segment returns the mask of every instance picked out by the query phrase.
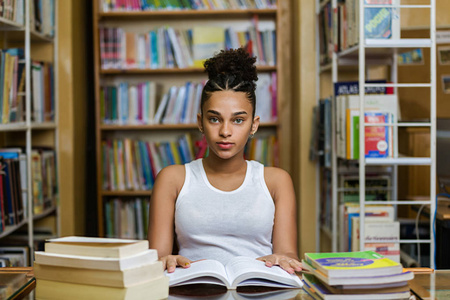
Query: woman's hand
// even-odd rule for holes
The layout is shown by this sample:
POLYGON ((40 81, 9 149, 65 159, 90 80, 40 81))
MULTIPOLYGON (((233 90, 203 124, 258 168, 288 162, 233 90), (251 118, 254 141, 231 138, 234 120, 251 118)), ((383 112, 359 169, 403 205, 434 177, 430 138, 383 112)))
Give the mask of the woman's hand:
POLYGON ((296 258, 291 257, 289 256, 278 254, 271 254, 273 255, 269 255, 257 258, 257 260, 263 261, 267 267, 271 267, 275 265, 277 265, 289 273, 292 274, 296 271, 298 272, 302 270, 302 265, 300 261, 296 258))
POLYGON ((179 266, 186 268, 190 267, 192 261, 187 258, 183 256, 177 255, 168 255, 166 256, 160 258, 160 259, 163 263, 163 270, 167 269, 168 273, 170 273, 174 272, 176 267, 179 266))

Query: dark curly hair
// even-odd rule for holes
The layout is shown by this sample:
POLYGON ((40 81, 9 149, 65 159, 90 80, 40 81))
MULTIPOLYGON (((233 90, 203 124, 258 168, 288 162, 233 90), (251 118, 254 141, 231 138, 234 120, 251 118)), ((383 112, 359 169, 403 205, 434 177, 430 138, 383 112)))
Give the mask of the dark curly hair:
POLYGON ((252 116, 255 117, 256 97, 255 95, 256 83, 255 83, 258 79, 255 63, 256 61, 256 57, 251 57, 248 52, 243 49, 245 48, 237 48, 239 49, 222 50, 211 58, 207 59, 204 63, 205 70, 208 74, 208 80, 202 91, 201 100, 201 114, 203 110, 204 103, 211 97, 212 93, 219 91, 227 91, 244 92, 251 104, 253 109, 252 116))

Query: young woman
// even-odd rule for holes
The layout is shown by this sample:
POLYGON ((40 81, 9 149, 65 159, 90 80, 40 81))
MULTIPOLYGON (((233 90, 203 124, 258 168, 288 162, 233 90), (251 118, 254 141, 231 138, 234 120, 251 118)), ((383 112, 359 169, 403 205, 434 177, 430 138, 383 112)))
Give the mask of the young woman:
POLYGON ((222 51, 204 63, 209 79, 203 90, 201 100, 201 108, 198 118, 199 129, 205 137, 209 147, 209 155, 185 165, 173 165, 165 168, 158 174, 154 187, 150 207, 149 238, 150 248, 157 249, 165 269, 172 273, 178 265, 187 269, 193 261, 204 259, 215 259, 225 263, 234 256, 249 256, 262 261, 269 267, 278 266, 290 273, 302 270, 297 253, 296 206, 292 181, 288 173, 281 169, 272 167, 265 167, 258 162, 244 160, 244 148, 249 138, 255 134, 259 125, 259 117, 255 115, 255 92, 257 76, 254 58, 250 56, 243 48, 235 50, 222 51), (179 247, 179 255, 172 255, 175 233, 179 247))

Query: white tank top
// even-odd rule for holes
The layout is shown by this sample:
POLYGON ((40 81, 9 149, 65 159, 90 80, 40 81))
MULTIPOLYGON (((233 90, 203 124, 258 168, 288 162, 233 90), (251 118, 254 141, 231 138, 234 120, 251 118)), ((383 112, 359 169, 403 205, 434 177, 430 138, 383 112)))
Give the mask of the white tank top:
POLYGON ((214 259, 226 264, 228 260, 236 256, 258 257, 272 254, 272 236, 274 221, 275 206, 264 179, 264 167, 261 163, 254 161, 247 161, 247 169, 244 181, 240 187, 232 191, 222 191, 212 186, 209 182, 202 164, 202 158, 185 165, 186 172, 185 181, 176 201, 175 220, 175 229, 179 245, 179 254, 192 260, 205 259, 214 259))

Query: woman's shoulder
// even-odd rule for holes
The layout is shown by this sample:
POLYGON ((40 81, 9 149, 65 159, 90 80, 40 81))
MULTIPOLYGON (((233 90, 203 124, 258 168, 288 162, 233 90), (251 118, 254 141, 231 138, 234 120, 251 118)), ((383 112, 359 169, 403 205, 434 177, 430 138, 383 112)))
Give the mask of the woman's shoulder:
POLYGON ((164 167, 158 174, 156 178, 156 182, 162 185, 167 188, 170 187, 175 187, 179 190, 181 188, 184 182, 185 178, 185 173, 186 173, 184 165, 169 165, 171 166, 164 167))
POLYGON ((271 192, 275 189, 286 187, 288 185, 292 185, 292 181, 291 177, 288 172, 283 169, 276 167, 264 167, 264 179, 266 183, 267 186, 271 192))

